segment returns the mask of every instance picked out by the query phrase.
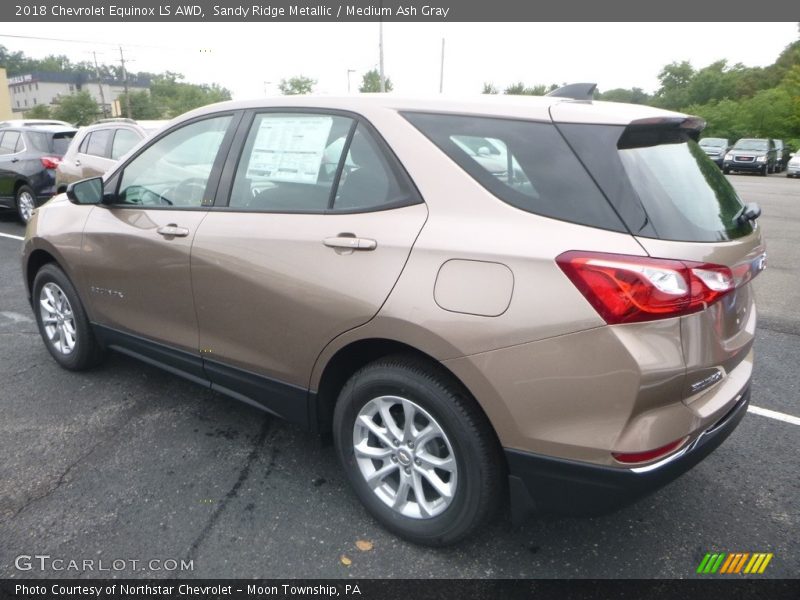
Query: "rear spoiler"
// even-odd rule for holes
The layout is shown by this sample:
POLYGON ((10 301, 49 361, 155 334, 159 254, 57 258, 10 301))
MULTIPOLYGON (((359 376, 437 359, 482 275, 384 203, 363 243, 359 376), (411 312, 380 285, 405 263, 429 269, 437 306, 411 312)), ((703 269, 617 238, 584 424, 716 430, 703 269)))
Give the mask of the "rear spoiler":
POLYGON ((694 116, 668 116, 666 117, 653 117, 635 120, 628 124, 619 139, 617 145, 618 149, 626 149, 651 146, 666 143, 680 143, 690 139, 697 141, 701 131, 707 126, 704 119, 694 116))

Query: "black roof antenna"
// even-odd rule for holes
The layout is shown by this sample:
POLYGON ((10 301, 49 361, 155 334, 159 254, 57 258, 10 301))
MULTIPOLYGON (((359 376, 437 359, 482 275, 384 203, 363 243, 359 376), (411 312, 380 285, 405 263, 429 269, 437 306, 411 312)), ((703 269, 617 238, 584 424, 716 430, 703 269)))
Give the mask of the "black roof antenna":
POLYGON ((597 83, 576 83, 563 86, 546 94, 546 96, 555 97, 561 97, 579 100, 592 101, 594 92, 597 87, 597 83))

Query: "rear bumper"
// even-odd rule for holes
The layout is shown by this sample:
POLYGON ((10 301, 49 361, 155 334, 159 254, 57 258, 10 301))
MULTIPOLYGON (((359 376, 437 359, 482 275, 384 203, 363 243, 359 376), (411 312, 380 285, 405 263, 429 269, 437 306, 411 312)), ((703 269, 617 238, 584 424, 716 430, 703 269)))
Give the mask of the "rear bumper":
POLYGON ((590 515, 610 512, 662 487, 690 469, 717 448, 736 428, 746 412, 750 397, 749 384, 741 393, 733 408, 710 428, 681 450, 654 464, 636 468, 616 468, 542 456, 511 449, 504 449, 509 469, 509 485, 513 522, 518 523, 534 513, 553 513, 573 515, 590 515))

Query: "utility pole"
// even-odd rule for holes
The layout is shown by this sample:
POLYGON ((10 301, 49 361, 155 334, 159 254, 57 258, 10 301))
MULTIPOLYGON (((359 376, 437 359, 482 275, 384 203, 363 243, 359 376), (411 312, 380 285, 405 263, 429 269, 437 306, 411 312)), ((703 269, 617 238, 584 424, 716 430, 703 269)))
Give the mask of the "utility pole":
POLYGON ((124 55, 123 54, 122 46, 120 44, 119 48, 124 88, 125 97, 126 113, 127 118, 131 118, 131 110, 129 93, 127 71, 126 71, 124 55))
POLYGON ((349 95, 351 91, 351 86, 350 77, 351 73, 353 73, 357 71, 354 69, 347 69, 347 91, 349 95))
POLYGON ((439 94, 443 93, 444 64, 445 52, 445 37, 442 38, 441 53, 440 75, 440 79, 439 94))
POLYGON ((96 75, 98 79, 98 83, 100 95, 101 100, 102 112, 104 118, 108 116, 107 112, 102 79, 100 75, 99 68, 97 60, 96 52, 94 51, 92 52, 94 59, 95 69, 96 75))
POLYGON ((380 5, 380 11, 381 15, 379 19, 379 75, 380 87, 379 87, 381 94, 386 92, 384 65, 383 33, 383 22, 382 15, 383 1, 381 0, 380 5))

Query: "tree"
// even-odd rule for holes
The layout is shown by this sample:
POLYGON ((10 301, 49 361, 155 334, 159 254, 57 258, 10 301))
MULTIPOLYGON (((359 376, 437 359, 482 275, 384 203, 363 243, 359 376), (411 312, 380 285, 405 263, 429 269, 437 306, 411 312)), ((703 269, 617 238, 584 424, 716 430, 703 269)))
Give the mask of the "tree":
POLYGON ((677 110, 689 104, 688 99, 688 86, 695 73, 691 65, 687 60, 680 63, 674 62, 667 65, 661 70, 658 76, 661 86, 655 95, 654 102, 657 106, 668 109, 677 110))
POLYGON ((142 110, 158 110, 160 117, 171 118, 198 107, 231 99, 230 91, 216 84, 206 85, 189 84, 182 81, 185 76, 168 71, 151 79, 150 93, 151 99, 151 107, 147 107, 146 102, 142 99, 142 110))
POLYGON ((88 91, 82 91, 74 94, 58 98, 57 104, 53 111, 53 117, 57 119, 66 121, 77 126, 87 125, 97 119, 101 112, 97 104, 88 91))
POLYGON ((598 94, 596 99, 604 101, 618 102, 634 104, 649 104, 651 100, 650 94, 645 93, 641 88, 635 87, 630 89, 618 88, 606 91, 598 94))
POLYGON ((535 85, 532 87, 526 87, 522 81, 506 87, 503 93, 509 95, 527 95, 542 96, 558 88, 558 84, 552 84, 548 86, 541 84, 535 85))
MULTIPOLYGON (((364 93, 380 93, 380 72, 376 69, 371 69, 362 75, 362 83, 359 88, 359 92, 364 93)), ((393 85, 389 77, 385 77, 385 91, 388 92, 393 89, 393 85)))
MULTIPOLYGON (((140 91, 138 92, 130 92, 129 95, 131 111, 131 117, 137 120, 160 119, 165 116, 148 91, 140 91)), ((125 94, 121 94, 118 98, 121 107, 126 107, 126 98, 125 94)))
POLYGON ((497 88, 492 83, 484 82, 483 87, 482 94, 498 94, 499 92, 497 88))
POLYGON ((34 119, 48 119, 52 118, 51 109, 47 104, 37 104, 31 109, 25 112, 25 118, 34 119))
POLYGON ((278 85, 279 89, 283 95, 298 95, 309 94, 313 92, 313 86, 316 85, 317 81, 304 76, 298 76, 287 79, 282 79, 278 85))

